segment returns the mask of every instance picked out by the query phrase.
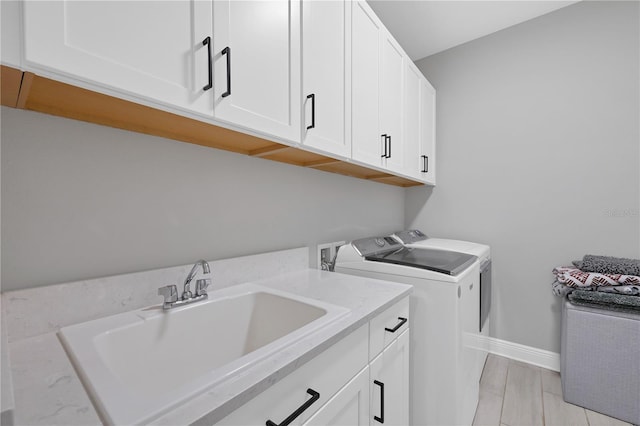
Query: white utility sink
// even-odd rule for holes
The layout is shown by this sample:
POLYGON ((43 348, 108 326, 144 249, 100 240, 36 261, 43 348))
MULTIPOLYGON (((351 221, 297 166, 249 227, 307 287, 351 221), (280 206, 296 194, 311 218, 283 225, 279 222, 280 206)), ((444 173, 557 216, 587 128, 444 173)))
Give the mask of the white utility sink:
POLYGON ((103 421, 112 424, 139 424, 149 422, 203 391, 230 380, 247 368, 324 326, 346 313, 348 309, 253 284, 245 284, 210 293, 208 300, 165 311, 159 306, 130 312, 62 328, 59 334, 64 345, 100 413, 103 421))

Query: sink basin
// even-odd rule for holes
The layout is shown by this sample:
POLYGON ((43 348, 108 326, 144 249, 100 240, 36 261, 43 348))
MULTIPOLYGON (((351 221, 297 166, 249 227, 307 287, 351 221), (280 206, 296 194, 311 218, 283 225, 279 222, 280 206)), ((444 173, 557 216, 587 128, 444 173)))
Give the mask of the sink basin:
POLYGON ((335 320, 348 311, 344 308, 253 284, 245 284, 210 293, 209 300, 166 311, 156 306, 62 328, 60 338, 104 421, 111 424, 138 424, 152 421, 197 394, 231 379, 249 367, 335 320))

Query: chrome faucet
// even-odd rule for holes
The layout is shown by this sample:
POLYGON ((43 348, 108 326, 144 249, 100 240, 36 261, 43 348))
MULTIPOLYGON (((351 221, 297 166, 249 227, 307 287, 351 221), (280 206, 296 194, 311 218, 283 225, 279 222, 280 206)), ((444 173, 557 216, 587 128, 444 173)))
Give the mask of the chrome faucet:
MULTIPOLYGON (((190 284, 197 272, 197 268, 201 265, 204 274, 210 274, 210 268, 208 264, 205 260, 200 259, 195 263, 184 282, 184 287, 182 297, 183 300, 188 299, 193 297, 190 288, 190 284)), ((196 296, 198 291, 198 280, 196 283, 196 296)))
POLYGON ((201 259, 196 262, 192 268, 184 282, 184 286, 182 295, 179 299, 178 296, 177 285, 170 285, 162 287, 158 289, 158 295, 163 296, 164 298, 163 308, 167 310, 172 308, 207 299, 208 295, 206 289, 211 284, 211 279, 200 279, 196 280, 195 295, 191 292, 190 284, 197 272, 198 266, 202 267, 203 274, 210 274, 210 269, 209 264, 204 260, 201 259))

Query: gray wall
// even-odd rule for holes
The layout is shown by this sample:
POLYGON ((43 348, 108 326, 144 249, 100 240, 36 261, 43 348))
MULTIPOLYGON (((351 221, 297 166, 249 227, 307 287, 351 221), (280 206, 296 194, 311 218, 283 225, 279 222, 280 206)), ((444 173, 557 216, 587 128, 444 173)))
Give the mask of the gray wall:
POLYGON ((392 231, 404 225, 404 189, 240 155, 223 151, 26 111, 2 108, 2 213, 2 290, 10 290, 190 263, 200 258, 217 259, 355 238, 392 231))
POLYGON ((492 335, 502 339, 558 352, 559 300, 550 294, 551 269, 588 253, 640 257, 640 187, 638 2, 583 2, 426 59, 417 64, 438 90, 438 186, 433 190, 423 187, 406 190, 397 188, 216 150, 30 112, 2 108, 1 188, 2 290, 16 289, 189 263, 200 257, 215 259, 385 233, 406 226, 418 227, 433 235, 489 243, 493 250, 495 291, 492 335))
POLYGON ((437 140, 438 186, 432 190, 423 187, 407 190, 406 224, 433 235, 490 243, 494 260, 493 337, 559 353, 560 300, 551 294, 552 268, 581 258, 586 253, 640 258, 640 246, 639 23, 638 2, 586 2, 582 2, 419 61, 418 66, 437 89, 437 140))

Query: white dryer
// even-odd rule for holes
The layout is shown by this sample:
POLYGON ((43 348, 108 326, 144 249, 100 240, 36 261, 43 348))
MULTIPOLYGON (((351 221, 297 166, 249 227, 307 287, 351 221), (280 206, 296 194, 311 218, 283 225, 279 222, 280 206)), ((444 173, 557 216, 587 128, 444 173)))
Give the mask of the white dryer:
POLYGON ((411 313, 410 318, 411 352, 410 375, 411 400, 410 405, 411 425, 471 425, 478 402, 479 384, 476 375, 478 349, 472 336, 477 333, 479 306, 473 295, 478 289, 479 265, 478 258, 474 255, 452 251, 405 247, 392 237, 373 237, 354 241, 339 248, 333 268, 338 272, 409 284, 414 286, 410 301, 411 313))

